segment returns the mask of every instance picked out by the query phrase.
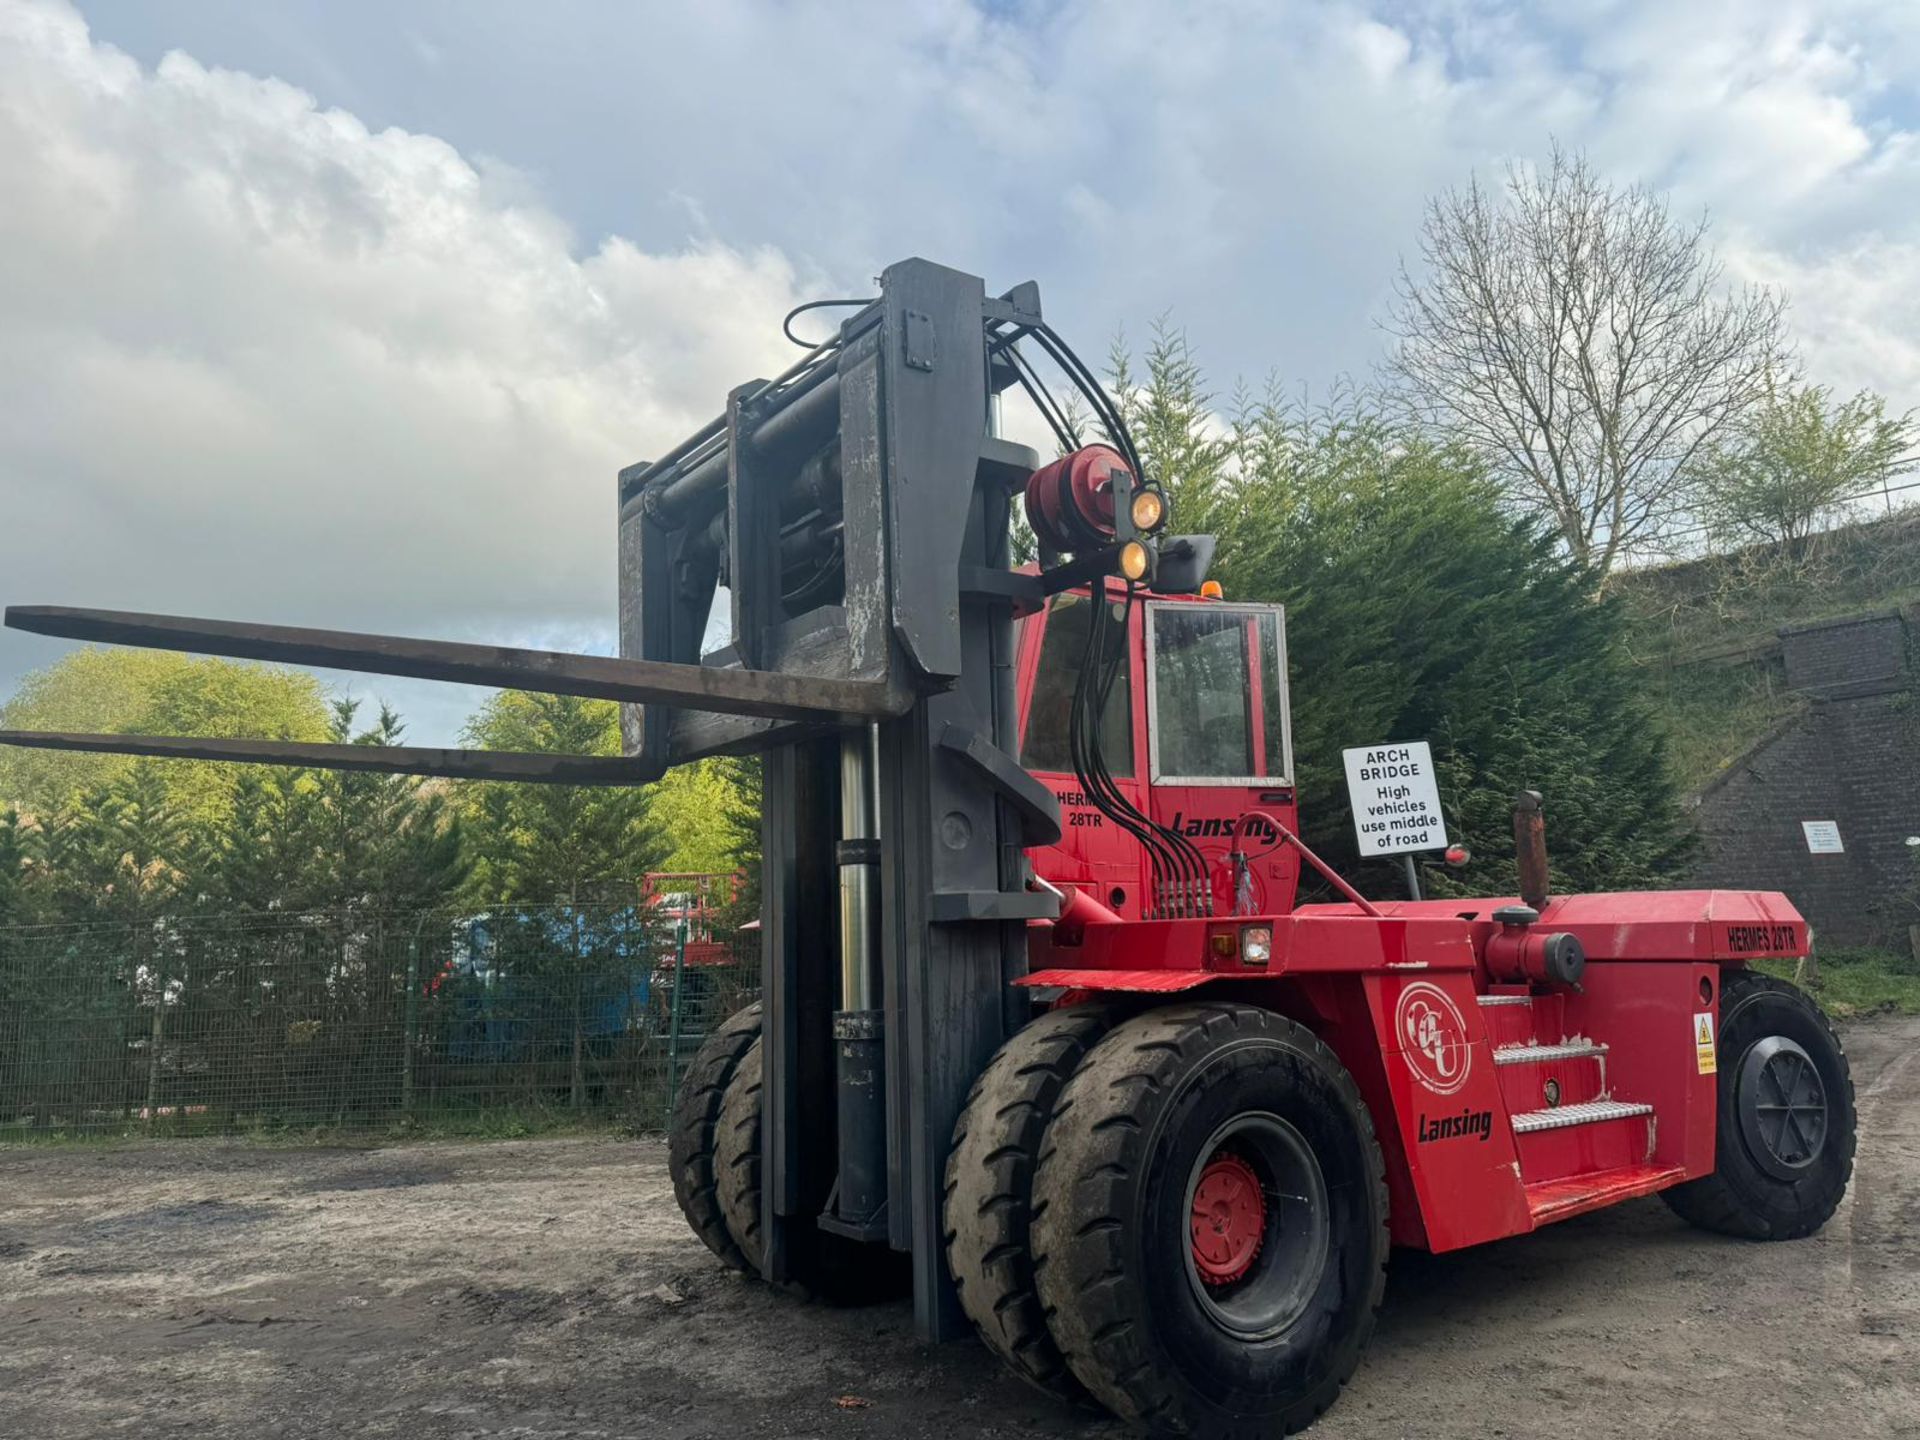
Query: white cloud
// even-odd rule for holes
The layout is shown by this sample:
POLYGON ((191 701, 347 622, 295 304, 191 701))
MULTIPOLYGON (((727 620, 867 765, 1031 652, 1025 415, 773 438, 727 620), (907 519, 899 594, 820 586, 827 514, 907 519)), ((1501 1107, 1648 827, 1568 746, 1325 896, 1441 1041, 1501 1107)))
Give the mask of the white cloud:
MULTIPOLYGON (((368 128, 292 87, 169 56, 151 71, 92 41, 69 7, 0 3, 0 561, 7 597, 508 638, 539 631, 606 636, 613 611, 613 478, 617 467, 663 448, 719 410, 728 386, 789 361, 776 319, 796 298, 795 268, 774 249, 742 251, 707 238, 655 255, 617 238, 577 255, 567 228, 512 176, 494 177, 434 137, 368 128)), ((6 657, 43 658, 12 639, 6 657)))
POLYGON ((1805 368, 1810 378, 1844 393, 1873 388, 1890 396, 1898 409, 1920 406, 1920 234, 1903 240, 1870 234, 1849 247, 1800 258, 1743 243, 1727 253, 1728 272, 1733 278, 1778 286, 1790 296, 1805 368))
MULTIPOLYGON (((325 0, 212 0, 189 8, 84 0, 103 28, 140 52, 147 69, 98 43, 63 2, 0 0, 0 536, 7 597, 92 600, 446 633, 604 636, 611 607, 611 472, 717 413, 727 386, 787 360, 772 322, 797 293, 855 293, 886 262, 919 252, 1007 283, 1039 278, 1052 316, 1090 356, 1169 310, 1225 392, 1238 374, 1316 385, 1368 367, 1380 344, 1371 324, 1430 193, 1563 143, 1584 146, 1610 174, 1668 189, 1679 214, 1710 210, 1733 276, 1785 284, 1813 378, 1919 406, 1920 6, 1905 0, 1243 0, 1051 0, 1041 3, 716 0, 697 6, 481 6, 412 15, 403 35, 325 0), (404 129, 377 129, 265 73, 404 129)), ((0 635, 0 676, 54 653, 0 635)))

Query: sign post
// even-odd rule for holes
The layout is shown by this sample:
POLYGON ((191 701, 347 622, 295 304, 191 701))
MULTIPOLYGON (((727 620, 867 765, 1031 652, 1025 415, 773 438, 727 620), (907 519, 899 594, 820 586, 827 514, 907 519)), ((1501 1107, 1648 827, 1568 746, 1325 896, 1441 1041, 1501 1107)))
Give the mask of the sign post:
POLYGON ((1447 840, 1429 744, 1423 741, 1375 745, 1346 749, 1343 754, 1359 853, 1366 857, 1402 855, 1411 899, 1422 898, 1414 858, 1416 852, 1446 849, 1447 840))

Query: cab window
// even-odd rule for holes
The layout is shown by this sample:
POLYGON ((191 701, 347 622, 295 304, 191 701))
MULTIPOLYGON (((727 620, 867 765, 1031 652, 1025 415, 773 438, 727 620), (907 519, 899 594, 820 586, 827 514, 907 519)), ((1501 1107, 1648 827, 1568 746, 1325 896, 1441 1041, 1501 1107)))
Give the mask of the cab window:
MULTIPOLYGON (((1031 771, 1070 773, 1073 769, 1070 740, 1070 718, 1073 696, 1087 644, 1091 601, 1086 596, 1068 593, 1050 600, 1021 753, 1021 764, 1031 771)), ((1118 779, 1133 777, 1130 680, 1128 661, 1123 659, 1101 721, 1102 750, 1109 772, 1118 779)))
POLYGON ((1219 781, 1286 777, 1286 710, 1282 680, 1284 654, 1279 613, 1271 609, 1239 609, 1209 604, 1168 603, 1149 607, 1155 720, 1152 738, 1155 780, 1219 781))

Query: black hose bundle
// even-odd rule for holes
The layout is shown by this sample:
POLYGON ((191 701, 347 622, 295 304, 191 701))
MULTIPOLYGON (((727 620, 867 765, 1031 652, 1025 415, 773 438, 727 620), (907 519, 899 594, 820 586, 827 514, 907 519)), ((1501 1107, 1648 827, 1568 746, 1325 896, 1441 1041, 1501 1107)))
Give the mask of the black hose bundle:
MULTIPOLYGON (((1103 576, 1089 584, 1090 611, 1087 640, 1073 698, 1069 736, 1074 773, 1097 810, 1143 845, 1154 881, 1150 914, 1184 916, 1212 914, 1212 894, 1207 862, 1196 846, 1176 830, 1159 823, 1136 807, 1116 782, 1105 757, 1102 730, 1107 706, 1127 658, 1126 640, 1137 595, 1137 585, 1130 580, 1117 617, 1103 576)), ((996 350, 1007 353, 1018 380, 1065 449, 1077 448, 1079 440, 1016 346, 1021 337, 1031 335, 1091 407, 1093 414, 1138 479, 1146 480, 1145 469, 1119 406, 1069 345, 1042 321, 996 338, 996 350)))

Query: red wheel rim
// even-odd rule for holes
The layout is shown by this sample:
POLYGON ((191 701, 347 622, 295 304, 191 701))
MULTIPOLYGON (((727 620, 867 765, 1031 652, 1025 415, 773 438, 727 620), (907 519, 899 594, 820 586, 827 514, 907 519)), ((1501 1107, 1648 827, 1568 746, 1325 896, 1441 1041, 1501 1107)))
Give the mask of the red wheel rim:
POLYGON ((1266 1229, 1267 1207, 1258 1176, 1250 1164, 1238 1155, 1222 1149, 1204 1168, 1195 1189, 1190 1223, 1193 1260, 1202 1282, 1213 1287, 1243 1279, 1260 1252, 1266 1229))

